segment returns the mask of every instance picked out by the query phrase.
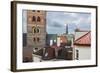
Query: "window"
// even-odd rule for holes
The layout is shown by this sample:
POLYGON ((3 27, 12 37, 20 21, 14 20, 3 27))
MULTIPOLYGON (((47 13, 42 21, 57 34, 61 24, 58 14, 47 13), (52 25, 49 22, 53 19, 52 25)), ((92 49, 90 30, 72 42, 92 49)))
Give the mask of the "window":
POLYGON ((35 33, 36 33, 36 27, 33 26, 32 28, 32 32, 35 33))
POLYGON ((37 39, 37 42, 41 41, 40 40, 39 36, 37 39))
POLYGON ((40 17, 38 15, 37 20, 39 23, 40 21, 40 17))
POLYGON ((36 42, 36 38, 33 38, 33 41, 36 42))
POLYGON ((40 42, 40 38, 38 37, 34 37, 33 40, 33 42, 40 42))
POLYGON ((34 33, 36 33, 36 27, 34 30, 34 33))
POLYGON ((35 33, 39 33, 40 31, 38 27, 37 28, 33 26, 32 28, 32 32, 35 33))
POLYGON ((36 17, 34 15, 32 18, 32 21, 36 21, 36 17))
POLYGON ((32 12, 35 12, 35 10, 32 10, 32 12))
POLYGON ((79 60, 79 50, 76 50, 76 60, 79 60))
POLYGON ((37 10, 37 12, 40 12, 40 10, 37 10))
POLYGON ((39 33, 40 32, 38 27, 37 29, 37 33, 39 33))

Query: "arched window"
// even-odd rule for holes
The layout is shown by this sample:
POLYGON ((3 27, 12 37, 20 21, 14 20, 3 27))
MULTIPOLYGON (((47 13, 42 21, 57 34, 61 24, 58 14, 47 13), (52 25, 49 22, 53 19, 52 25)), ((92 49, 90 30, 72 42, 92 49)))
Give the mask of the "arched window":
POLYGON ((40 12, 40 10, 37 10, 37 12, 40 12))
POLYGON ((38 23, 39 21, 40 23, 40 19, 41 20, 39 16, 37 18, 38 23))
POLYGON ((35 10, 32 10, 32 12, 35 12, 35 10))
POLYGON ((37 39, 37 42, 41 41, 40 40, 39 36, 37 39))
POLYGON ((36 33, 36 29, 33 25, 32 30, 33 31, 31 32, 36 33))
POLYGON ((34 36, 33 41, 36 42, 36 38, 34 36))
POLYGON ((32 21, 36 21, 36 17, 34 15, 32 18, 32 21))
POLYGON ((36 27, 34 30, 34 33, 36 33, 36 27))
POLYGON ((38 27, 37 29, 37 33, 39 33, 40 32, 38 27))

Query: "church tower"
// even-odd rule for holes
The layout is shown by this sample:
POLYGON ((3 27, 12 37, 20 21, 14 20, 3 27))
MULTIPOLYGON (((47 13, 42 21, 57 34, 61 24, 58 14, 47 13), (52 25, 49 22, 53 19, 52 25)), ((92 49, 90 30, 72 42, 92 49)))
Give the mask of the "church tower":
POLYGON ((34 48, 32 49, 35 50, 33 49, 38 50, 44 48, 46 43, 46 12, 41 10, 28 10, 27 13, 27 45, 34 48))

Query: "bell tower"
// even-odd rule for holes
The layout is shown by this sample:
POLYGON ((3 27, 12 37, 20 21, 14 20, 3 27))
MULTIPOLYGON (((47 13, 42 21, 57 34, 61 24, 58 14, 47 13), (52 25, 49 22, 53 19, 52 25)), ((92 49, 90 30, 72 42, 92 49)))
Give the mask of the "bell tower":
POLYGON ((45 43, 46 39, 46 12, 41 10, 28 10, 27 13, 27 46, 33 47, 33 51, 34 49, 37 50, 38 50, 45 47, 46 41, 45 43))

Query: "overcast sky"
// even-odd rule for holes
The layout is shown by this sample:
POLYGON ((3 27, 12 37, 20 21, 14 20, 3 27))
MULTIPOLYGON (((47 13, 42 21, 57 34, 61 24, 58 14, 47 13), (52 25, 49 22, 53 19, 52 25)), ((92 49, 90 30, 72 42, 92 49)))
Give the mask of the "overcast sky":
POLYGON ((82 30, 90 30, 91 28, 91 14, 89 13, 82 13, 68 12, 56 12, 48 11, 47 14, 46 18, 47 20, 46 24, 47 22, 47 30, 46 28, 47 32, 47 33, 52 34, 60 34, 65 33, 65 27, 66 29, 65 24, 67 24, 69 29, 68 28, 69 32, 70 33, 74 33, 74 31, 77 27, 78 28, 82 30))
MULTIPOLYGON (((82 30, 90 30, 91 28, 91 14, 89 13, 82 13, 68 12, 62 12, 56 11, 58 12, 50 11, 46 11, 46 29, 48 34, 61 34, 65 33, 66 29, 65 31, 66 27, 65 26, 66 23, 68 25, 68 29, 69 33, 73 33, 76 28, 78 28, 82 30)), ((23 10, 23 12, 22 16, 23 14, 22 18, 23 16, 22 21, 23 21, 22 25, 22 29, 23 33, 27 33, 27 10, 23 10)))

